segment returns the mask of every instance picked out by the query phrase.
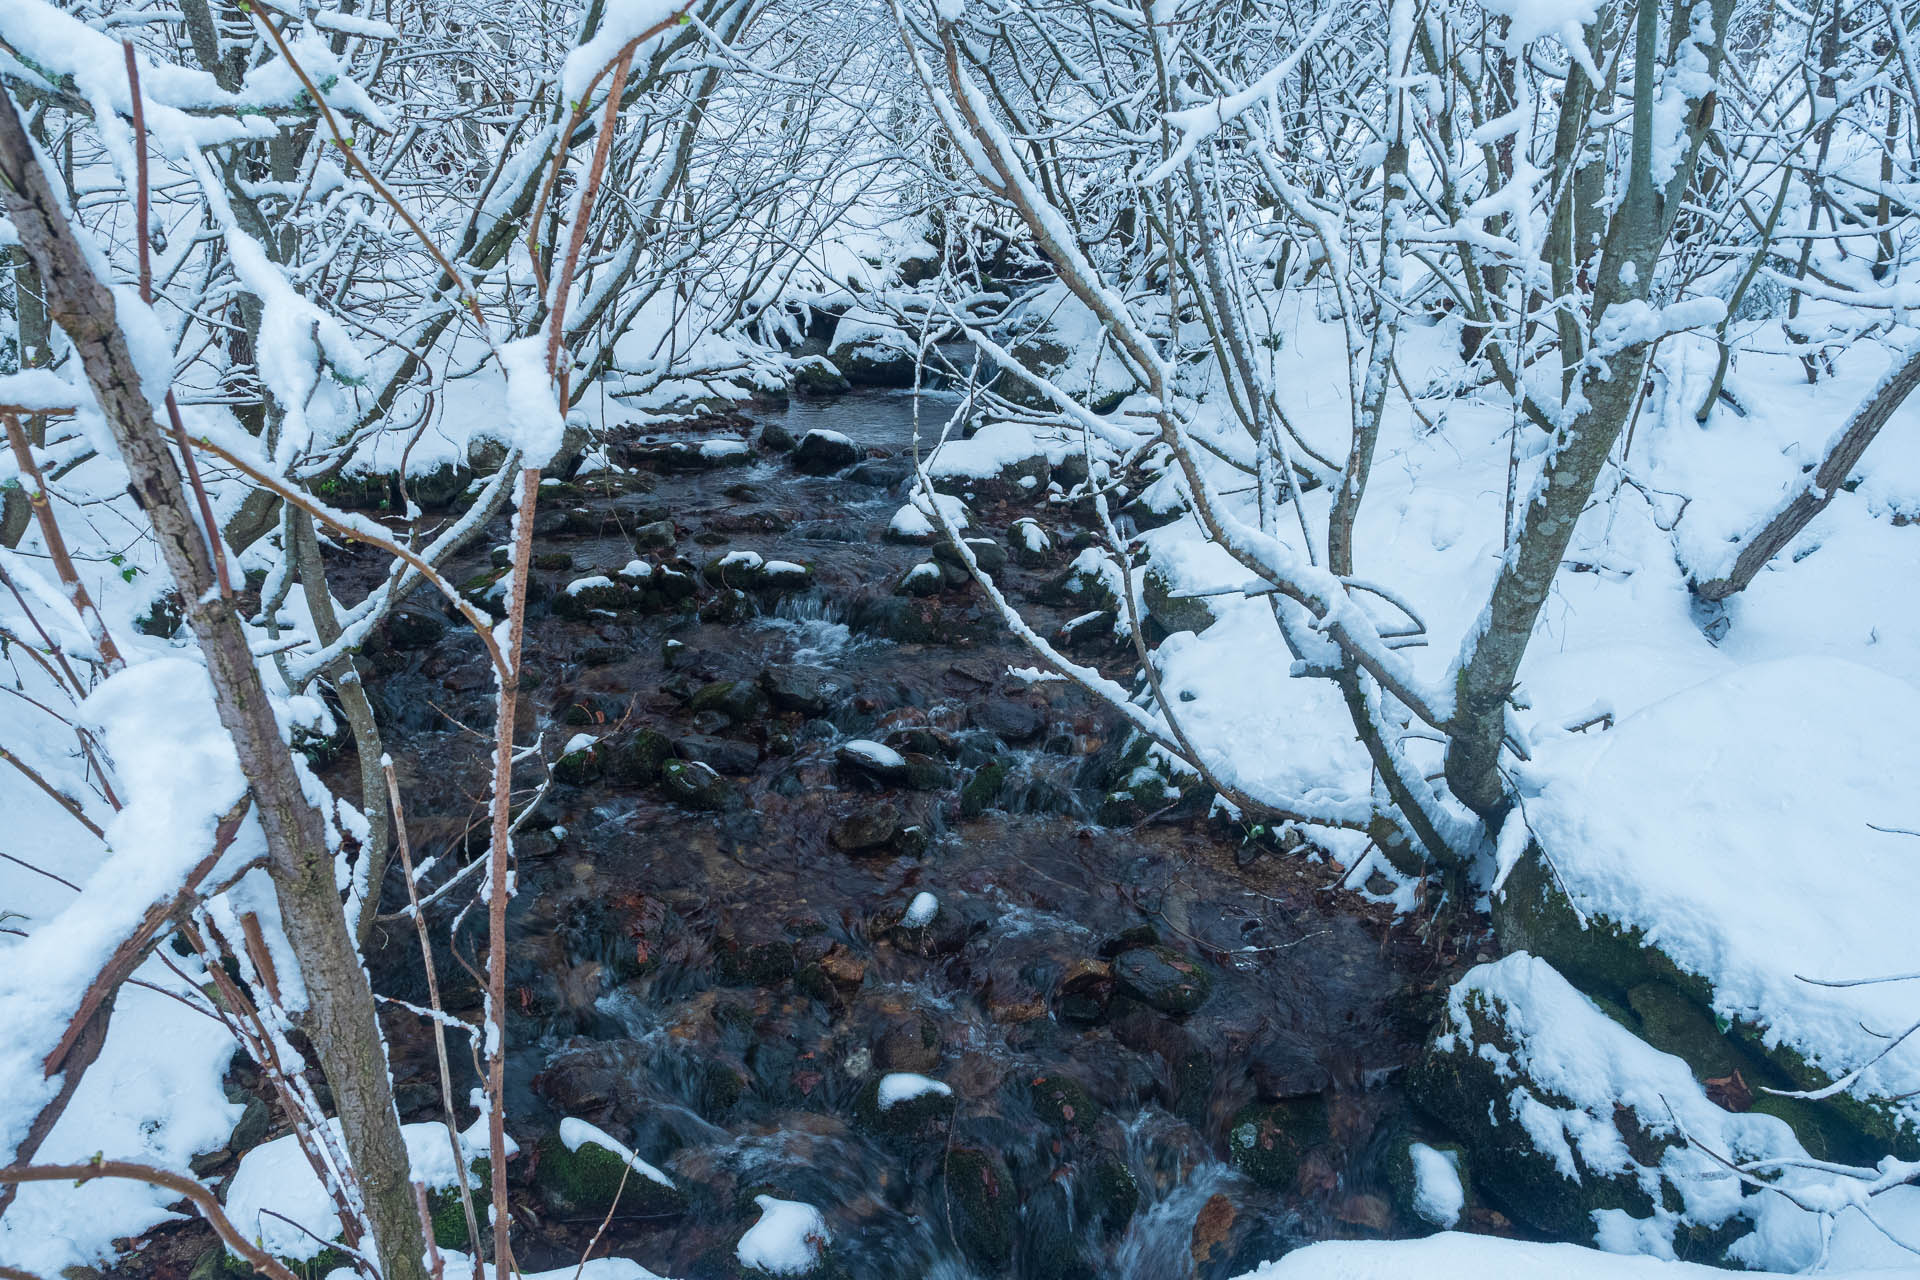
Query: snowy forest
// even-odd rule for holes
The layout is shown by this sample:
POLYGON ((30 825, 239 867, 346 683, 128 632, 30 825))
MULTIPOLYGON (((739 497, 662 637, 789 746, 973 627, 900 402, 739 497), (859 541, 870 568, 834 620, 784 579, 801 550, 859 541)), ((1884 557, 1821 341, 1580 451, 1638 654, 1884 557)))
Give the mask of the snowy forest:
POLYGON ((1720 1274, 1920 1275, 1920 545, 1920 0, 0 0, 0 1248, 2 1280, 1700 1280, 1720 1274))

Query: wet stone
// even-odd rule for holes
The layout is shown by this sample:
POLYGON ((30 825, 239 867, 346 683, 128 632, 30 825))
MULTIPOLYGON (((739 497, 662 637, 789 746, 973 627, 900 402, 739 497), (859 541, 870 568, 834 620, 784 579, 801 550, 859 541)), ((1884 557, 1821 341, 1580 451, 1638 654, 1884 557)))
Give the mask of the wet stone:
POLYGON ((744 680, 713 682, 700 689, 689 702, 689 709, 696 712, 711 710, 721 713, 728 722, 737 726, 753 723, 766 715, 770 704, 768 695, 753 682, 744 680))
POLYGON ((1305 1097, 1321 1093, 1332 1084, 1331 1074, 1312 1044, 1303 1036, 1289 1031, 1275 1034, 1260 1042, 1249 1055, 1250 1075, 1261 1100, 1276 1101, 1305 1097))
POLYGON ((800 439, 790 458, 791 463, 796 470, 812 475, 826 475, 843 470, 859 460, 859 452, 853 442, 840 433, 817 430, 808 430, 800 439))
POLYGON ((848 815, 833 826, 830 838, 835 847, 849 853, 879 852, 886 848, 900 830, 900 812, 892 803, 882 802, 848 815))
POLYGON ((1005 697, 993 697, 976 707, 971 718, 975 726, 987 730, 1008 743, 1021 743, 1028 742, 1039 736, 1046 726, 1046 717, 1040 709, 1027 702, 1005 697))
POLYGON ((677 538, 677 529, 671 520, 662 519, 641 525, 633 532, 633 542, 637 549, 661 549, 673 546, 677 538))
POLYGON ((1199 963, 1165 947, 1129 949, 1115 958, 1113 967, 1117 983, 1128 995, 1161 1012, 1177 1016, 1192 1013, 1205 1002, 1212 986, 1211 977, 1199 963))
POLYGON ((894 1020, 876 1037, 872 1049, 874 1066, 882 1072, 929 1073, 940 1063, 940 1029, 934 1019, 924 1014, 914 1014, 894 1020))
POLYGON ((759 765, 759 748, 752 743, 698 734, 688 734, 674 741, 680 757, 711 767, 717 773, 735 776, 751 774, 759 765))
POLYGON ((778 709, 810 716, 827 715, 852 696, 852 684, 846 677, 822 669, 795 665, 769 666, 759 674, 758 683, 778 709))
MULTIPOLYGON (((992 539, 968 537, 961 539, 981 570, 992 574, 1005 567, 1008 557, 1006 550, 992 539)), ((932 553, 935 559, 945 564, 960 568, 965 574, 964 559, 951 542, 943 541, 933 544, 932 553)))

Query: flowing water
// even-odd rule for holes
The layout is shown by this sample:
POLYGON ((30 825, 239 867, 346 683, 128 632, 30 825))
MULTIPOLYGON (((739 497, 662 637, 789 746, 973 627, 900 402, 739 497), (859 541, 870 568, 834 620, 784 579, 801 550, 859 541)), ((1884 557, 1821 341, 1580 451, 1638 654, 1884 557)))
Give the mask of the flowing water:
MULTIPOLYGON (((611 763, 553 782, 519 838, 519 892, 510 915, 511 1087, 526 1266, 571 1263, 602 1218, 547 1194, 539 1165, 563 1114, 589 1119, 668 1173, 686 1197, 674 1206, 617 1208, 600 1247, 676 1277, 736 1275, 731 1250, 763 1193, 820 1206, 830 1227, 832 1267, 851 1280, 981 1277, 1225 1277, 1309 1239, 1406 1233, 1380 1154, 1405 1122, 1392 1074, 1412 1052, 1434 977, 1411 932, 1337 887, 1339 869, 1296 854, 1240 864, 1240 838, 1196 804, 1116 816, 1105 797, 1132 767, 1116 719, 1064 684, 1024 685, 1005 673, 1033 662, 964 585, 908 602, 893 587, 929 550, 883 537, 902 500, 914 401, 903 393, 866 392, 754 414, 755 424, 846 432, 869 457, 855 478, 802 476, 782 454, 756 449, 736 464, 701 468, 667 443, 748 434, 747 422, 619 436, 633 474, 550 488, 541 519, 523 742, 540 733, 546 761, 582 732, 616 745, 656 731, 723 779, 691 806, 611 763), (737 549, 812 567, 805 589, 733 596, 709 583, 678 607, 596 613, 562 608, 566 583, 644 558, 693 570, 737 549), (888 740, 916 764, 911 787, 843 763, 839 749, 854 738, 888 740), (951 1091, 882 1111, 875 1082, 889 1071, 926 1075, 951 1091), (742 691, 723 711, 692 695, 722 680, 749 691, 762 677, 789 690, 783 709, 742 691), (636 552, 635 535, 661 519, 676 525, 675 544, 636 552), (928 923, 902 922, 921 893, 939 903, 928 923)), ((415 617, 369 659, 418 854, 436 857, 435 883, 481 848, 491 684, 475 641, 415 617)), ((1060 548, 1043 563, 1005 569, 1004 584, 1045 632, 1084 609, 1044 601, 1073 554, 1070 512, 977 508, 977 532, 999 538, 1016 515, 1037 514, 1060 548)), ((455 1013, 476 1009, 479 920, 438 912, 441 978, 455 1013)), ((431 1057, 416 1019, 389 1016, 406 1119, 438 1114, 431 1057)), ((375 944, 376 985, 410 999, 421 994, 412 930, 396 922, 375 944)), ((932 396, 923 429, 934 432, 953 402, 932 396)), ((486 571, 490 549, 478 547, 454 579, 486 571)), ((1113 653, 1110 673, 1128 679, 1128 654, 1113 653)))

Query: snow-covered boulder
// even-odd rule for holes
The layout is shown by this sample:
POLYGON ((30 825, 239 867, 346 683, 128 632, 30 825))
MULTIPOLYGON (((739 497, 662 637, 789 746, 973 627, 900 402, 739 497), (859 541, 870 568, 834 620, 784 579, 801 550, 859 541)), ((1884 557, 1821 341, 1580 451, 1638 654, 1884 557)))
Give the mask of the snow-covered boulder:
POLYGON ((1811 981, 1880 978, 1912 972, 1912 904, 1920 900, 1920 857, 1907 830, 1920 829, 1920 793, 1911 785, 1911 736, 1920 719, 1920 691, 1902 680, 1842 660, 1802 658, 1750 665, 1676 693, 1605 730, 1543 741, 1522 780, 1525 817, 1546 860, 1528 858, 1513 869, 1495 903, 1496 923, 1505 945, 1542 955, 1583 988, 1622 1004, 1640 1035, 1689 1059, 1702 1079, 1739 1070, 1758 1107, 1789 1116, 1814 1153, 1849 1158, 1846 1129, 1865 1146, 1920 1155, 1920 1040, 1891 1047, 1885 1037, 1920 1017, 1920 993, 1912 981, 1836 987, 1811 981), (1760 1086, 1814 1088, 1865 1067, 1849 1089, 1822 1103, 1795 1103, 1764 1094, 1760 1086))
POLYGON ((855 306, 841 317, 828 344, 827 358, 849 383, 855 386, 905 387, 913 384, 915 359, 913 340, 888 316, 855 306))
POLYGON ((1466 1143, 1476 1181, 1506 1214, 1538 1231, 1564 1239, 1587 1239, 1613 1251, 1675 1253, 1719 1262, 1755 1226, 1758 1216, 1787 1203, 1779 1197, 1750 1197, 1722 1162, 1806 1157, 1786 1122, 1757 1112, 1735 1113, 1712 1101, 1685 1061, 1648 1046, 1538 957, 1517 953, 1469 971, 1451 990, 1446 1015, 1410 1083, 1418 1103, 1466 1143))

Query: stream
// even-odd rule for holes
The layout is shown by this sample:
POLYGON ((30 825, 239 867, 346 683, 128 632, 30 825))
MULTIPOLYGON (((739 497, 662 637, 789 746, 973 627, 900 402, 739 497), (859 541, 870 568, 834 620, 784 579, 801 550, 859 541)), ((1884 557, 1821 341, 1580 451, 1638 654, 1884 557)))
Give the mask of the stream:
MULTIPOLYGON (((1416 1234, 1385 1155, 1413 1124, 1394 1079, 1416 1050, 1451 964, 1383 909, 1339 888, 1340 867, 1296 853, 1246 859, 1242 832, 1207 814, 1204 797, 1113 807, 1141 775, 1117 718, 1068 685, 1010 678, 1034 660, 953 574, 928 596, 896 595, 896 584, 932 550, 886 536, 906 493, 913 399, 903 392, 864 391, 670 427, 614 429, 609 452, 627 470, 546 486, 539 519, 520 741, 540 740, 556 776, 518 837, 519 888, 510 913, 510 1093, 520 1260, 529 1270, 573 1264, 607 1212, 561 1170, 560 1118, 586 1118, 667 1173, 676 1195, 624 1194, 597 1248, 683 1280, 740 1275, 732 1252, 762 1193, 818 1206, 830 1231, 829 1274, 860 1280, 985 1277, 1227 1278, 1311 1239, 1416 1234), (863 458, 841 474, 807 475, 762 441, 815 428, 845 433, 863 458), (922 1075, 946 1088, 883 1108, 879 1080, 922 1075), (806 581, 768 563, 806 565, 806 581)), ((414 852, 435 885, 483 850, 491 681, 480 647, 421 593, 367 651, 368 683, 402 782, 414 852)), ((1010 521, 1033 515, 1052 548, 1011 560, 996 576, 1043 634, 1086 611, 1058 591, 1077 537, 1067 509, 977 504, 974 533, 1006 546, 1010 521)), ((451 1013, 477 1017, 485 922, 435 907, 439 975, 451 1013)), ((440 1097, 426 1025, 391 1005, 385 1011, 404 1120, 436 1120, 440 1097)), ((369 955, 377 991, 418 1002, 426 994, 411 924, 383 923, 369 955)), ((449 574, 483 596, 505 518, 449 574)), ((336 588, 350 598, 380 570, 377 556, 338 553, 336 588)), ((1115 679, 1131 680, 1132 651, 1094 654, 1115 679)), ((516 775, 517 799, 530 799, 544 772, 531 761, 516 775)), ((464 1045, 453 1044, 459 1098, 475 1083, 464 1045)), ((350 758, 327 775, 351 795, 350 758)), ((928 430, 952 404, 930 396, 928 430)), ((386 911, 404 906, 393 876, 386 911)))

